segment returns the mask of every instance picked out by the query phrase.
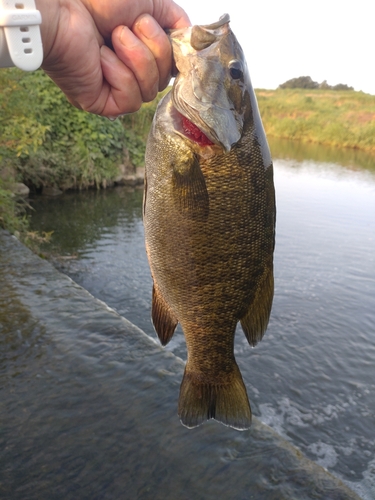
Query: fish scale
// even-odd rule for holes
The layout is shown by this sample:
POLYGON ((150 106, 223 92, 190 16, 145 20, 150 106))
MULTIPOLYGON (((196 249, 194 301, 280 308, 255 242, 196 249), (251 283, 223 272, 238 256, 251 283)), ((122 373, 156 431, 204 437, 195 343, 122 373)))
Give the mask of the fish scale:
POLYGON ((273 258, 275 227, 275 202, 272 167, 268 148, 242 50, 230 28, 228 15, 216 24, 173 31, 170 36, 176 65, 179 71, 171 92, 164 97, 157 109, 147 143, 144 206, 144 219, 146 246, 154 287, 153 291, 152 318, 156 331, 163 345, 169 342, 179 321, 185 336, 188 355, 184 378, 181 385, 178 412, 182 423, 190 429, 211 418, 240 430, 248 428, 251 422, 251 411, 244 383, 234 357, 234 340, 236 325, 240 321, 249 342, 253 346, 262 338, 270 315, 273 293, 273 258), (186 120, 208 137, 207 143, 194 139, 202 136, 186 132, 186 120), (215 93, 210 111, 206 106, 213 88, 215 93), (236 68, 234 81, 229 70, 234 63, 236 68), (194 47, 190 44, 192 31, 194 35, 194 47), (195 75, 192 67, 200 69, 195 75))

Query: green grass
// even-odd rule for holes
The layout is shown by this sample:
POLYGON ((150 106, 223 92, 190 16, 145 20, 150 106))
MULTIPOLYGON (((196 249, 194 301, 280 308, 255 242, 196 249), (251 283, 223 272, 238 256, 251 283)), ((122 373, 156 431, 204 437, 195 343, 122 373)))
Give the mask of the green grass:
POLYGON ((256 90, 259 107, 266 133, 270 136, 306 142, 318 143, 343 148, 352 148, 375 152, 375 96, 361 92, 351 91, 284 89, 276 90, 256 90))

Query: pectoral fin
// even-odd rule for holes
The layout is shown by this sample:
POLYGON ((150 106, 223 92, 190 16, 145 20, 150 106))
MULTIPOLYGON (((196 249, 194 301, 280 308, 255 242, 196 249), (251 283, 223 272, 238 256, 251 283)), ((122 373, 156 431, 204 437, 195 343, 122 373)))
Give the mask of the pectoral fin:
POLYGON ((192 154, 185 158, 180 158, 173 170, 173 194, 175 202, 178 206, 180 211, 186 216, 193 219, 205 220, 208 216, 209 210, 209 197, 204 176, 200 168, 196 155, 192 154))
POLYGON ((271 267, 268 271, 262 284, 260 284, 256 293, 255 298, 252 302, 245 315, 240 320, 242 328, 250 345, 254 346, 262 339, 267 327, 271 310, 274 288, 273 271, 271 267))
POLYGON ((154 284, 152 295, 152 320, 154 327, 162 345, 165 346, 171 339, 178 323, 177 319, 166 302, 161 294, 158 290, 154 284))

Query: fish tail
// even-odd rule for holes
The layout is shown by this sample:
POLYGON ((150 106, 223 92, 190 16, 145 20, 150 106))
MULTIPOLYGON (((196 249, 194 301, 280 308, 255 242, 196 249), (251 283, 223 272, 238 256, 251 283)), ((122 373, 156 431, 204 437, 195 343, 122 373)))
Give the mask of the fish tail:
POLYGON ((225 383, 207 383, 203 382, 201 377, 193 372, 189 372, 187 364, 181 385, 180 392, 178 411, 179 416, 183 425, 189 428, 193 428, 212 418, 226 425, 239 430, 245 430, 249 428, 251 424, 251 410, 245 386, 241 374, 237 365, 235 364, 233 371, 229 374, 225 383))

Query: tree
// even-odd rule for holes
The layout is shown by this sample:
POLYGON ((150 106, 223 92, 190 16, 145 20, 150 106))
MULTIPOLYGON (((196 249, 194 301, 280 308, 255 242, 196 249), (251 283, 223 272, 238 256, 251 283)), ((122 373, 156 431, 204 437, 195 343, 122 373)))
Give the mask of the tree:
POLYGON ((311 77, 309 76, 302 76, 300 77, 291 79, 280 85, 279 84, 279 88, 286 89, 294 89, 298 88, 307 89, 315 89, 319 87, 319 86, 318 82, 313 81, 311 77))
POLYGON ((291 79, 280 85, 279 84, 279 88, 284 89, 318 89, 342 91, 352 91, 355 89, 345 84, 339 84, 332 86, 328 84, 326 80, 319 84, 318 82, 313 81, 310 76, 302 76, 300 77, 291 79))

